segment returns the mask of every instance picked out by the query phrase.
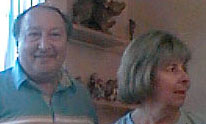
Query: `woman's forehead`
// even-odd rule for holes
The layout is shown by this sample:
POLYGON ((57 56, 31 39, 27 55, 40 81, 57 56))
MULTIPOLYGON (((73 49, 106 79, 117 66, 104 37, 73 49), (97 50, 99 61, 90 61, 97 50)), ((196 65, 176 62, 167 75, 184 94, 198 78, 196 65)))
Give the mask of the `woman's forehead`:
POLYGON ((173 56, 175 57, 169 57, 171 58, 167 57, 169 58, 163 58, 159 60, 158 65, 159 66, 166 66, 172 64, 183 64, 183 65, 187 63, 186 59, 185 58, 177 57, 173 56))

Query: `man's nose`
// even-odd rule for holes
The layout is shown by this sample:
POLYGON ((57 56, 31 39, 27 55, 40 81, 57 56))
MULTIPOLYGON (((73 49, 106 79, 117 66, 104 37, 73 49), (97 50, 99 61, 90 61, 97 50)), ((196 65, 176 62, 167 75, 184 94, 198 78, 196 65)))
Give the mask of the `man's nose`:
POLYGON ((39 42, 38 48, 44 51, 45 50, 47 50, 51 48, 51 43, 48 37, 49 36, 43 35, 42 36, 39 42))

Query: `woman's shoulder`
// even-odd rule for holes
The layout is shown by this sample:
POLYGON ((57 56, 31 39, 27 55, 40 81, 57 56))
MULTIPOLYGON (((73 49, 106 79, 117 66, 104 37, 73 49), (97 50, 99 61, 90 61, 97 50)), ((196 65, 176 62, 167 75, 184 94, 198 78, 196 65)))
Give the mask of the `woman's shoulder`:
POLYGON ((131 112, 128 113, 122 117, 116 122, 113 124, 134 124, 134 123, 131 117, 131 112))
POLYGON ((192 112, 187 111, 183 109, 181 109, 181 117, 179 122, 181 122, 177 124, 182 124, 186 123, 191 124, 206 124, 203 120, 203 119, 198 116, 192 112))

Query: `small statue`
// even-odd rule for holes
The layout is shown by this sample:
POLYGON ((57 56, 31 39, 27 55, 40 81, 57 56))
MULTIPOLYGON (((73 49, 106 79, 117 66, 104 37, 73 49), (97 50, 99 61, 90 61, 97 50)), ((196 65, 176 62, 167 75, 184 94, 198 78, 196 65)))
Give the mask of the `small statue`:
POLYGON ((92 97, 96 99, 97 100, 102 99, 100 98, 104 98, 104 93, 103 80, 99 79, 98 82, 95 83, 95 87, 93 91, 92 97))
POLYGON ((107 81, 106 84, 105 93, 105 97, 107 100, 111 100, 111 95, 113 98, 112 94, 114 93, 115 86, 116 88, 116 84, 115 80, 111 80, 111 79, 107 81))
POLYGON ((114 87, 113 92, 110 97, 110 100, 113 101, 117 100, 117 88, 115 88, 114 87))
POLYGON ((76 1, 73 5, 73 17, 72 19, 73 23, 78 24, 84 24, 88 23, 87 21, 91 18, 94 4, 93 1, 94 0, 76 0, 76 1))
POLYGON ((136 23, 131 19, 129 19, 129 39, 132 40, 133 40, 134 31, 136 27, 136 23))
POLYGON ((109 1, 105 0, 96 0, 96 5, 94 9, 94 14, 93 12, 92 18, 97 24, 96 30, 100 30, 104 32, 109 33, 108 31, 109 27, 110 29, 116 22, 117 21, 111 20, 112 17, 120 15, 122 11, 125 7, 125 3, 121 2, 122 3, 118 2, 114 2, 113 0, 109 1))
POLYGON ((73 21, 80 24, 92 29, 99 30, 106 33, 109 33, 109 28, 111 28, 116 22, 117 21, 111 20, 112 17, 120 15, 123 10, 125 7, 126 6, 124 2, 118 2, 111 0, 110 1, 106 0, 79 0, 74 4, 73 9, 73 21))
POLYGON ((81 76, 77 76, 75 79, 81 83, 83 83, 81 76))
POLYGON ((102 79, 100 79, 97 73, 92 73, 90 77, 90 79, 88 85, 89 90, 92 97, 93 98, 97 99, 97 100, 104 97, 104 83, 102 79))
POLYGON ((98 79, 98 74, 96 73, 92 73, 90 77, 89 84, 88 82, 88 87, 91 95, 92 93, 93 95, 93 93, 95 86, 96 83, 98 79))

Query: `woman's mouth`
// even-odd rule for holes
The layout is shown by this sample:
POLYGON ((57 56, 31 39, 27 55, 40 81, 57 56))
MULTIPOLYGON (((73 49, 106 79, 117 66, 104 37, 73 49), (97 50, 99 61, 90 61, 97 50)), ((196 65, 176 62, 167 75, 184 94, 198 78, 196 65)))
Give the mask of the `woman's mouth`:
POLYGON ((186 90, 178 90, 174 91, 175 94, 184 95, 186 94, 186 90))

